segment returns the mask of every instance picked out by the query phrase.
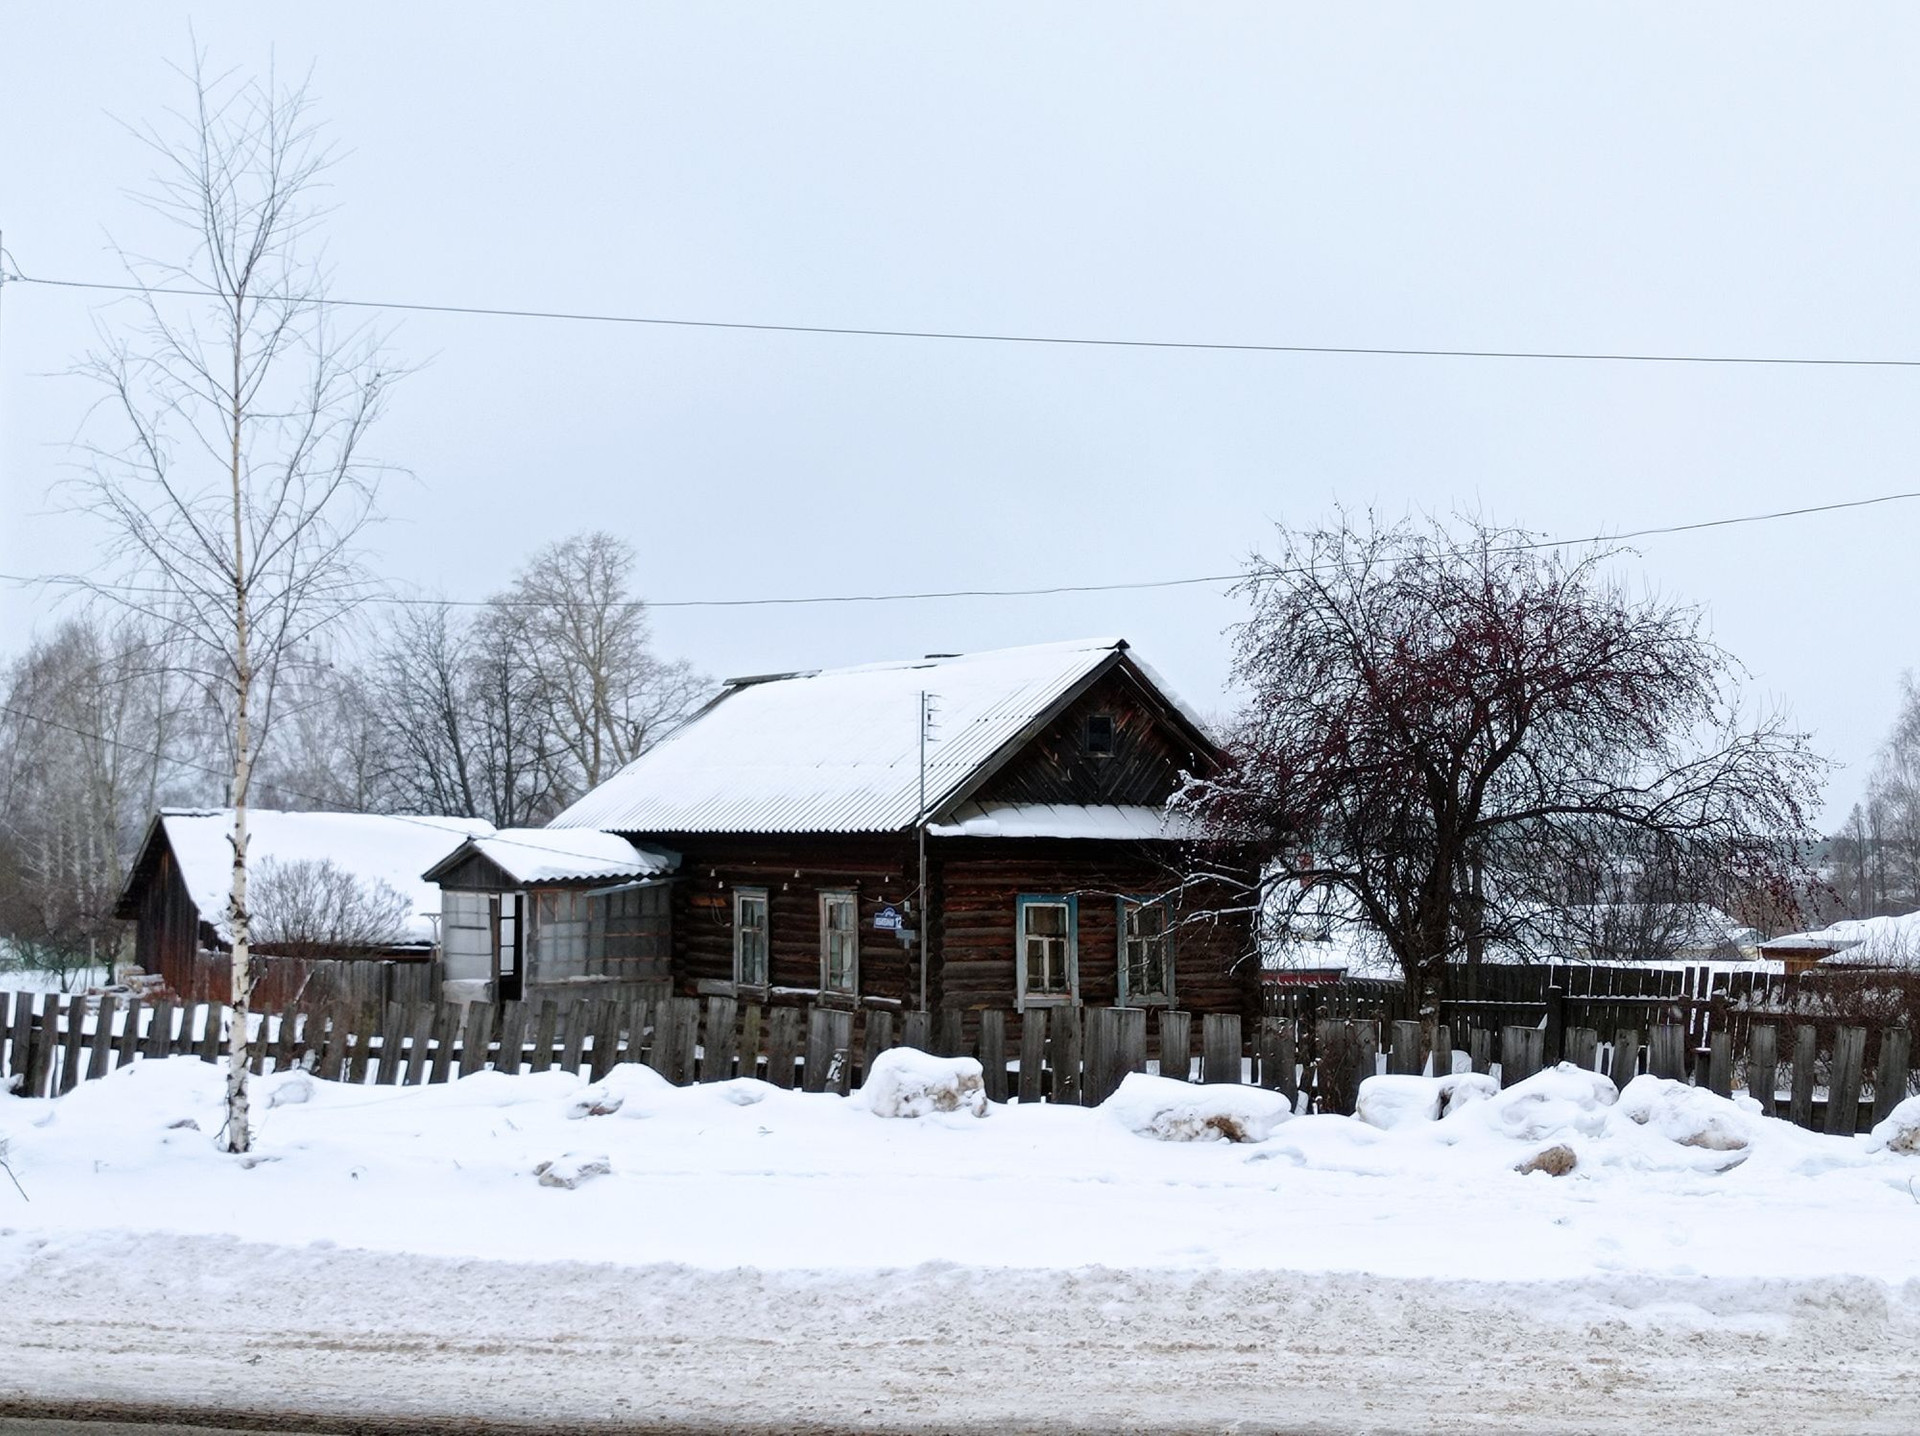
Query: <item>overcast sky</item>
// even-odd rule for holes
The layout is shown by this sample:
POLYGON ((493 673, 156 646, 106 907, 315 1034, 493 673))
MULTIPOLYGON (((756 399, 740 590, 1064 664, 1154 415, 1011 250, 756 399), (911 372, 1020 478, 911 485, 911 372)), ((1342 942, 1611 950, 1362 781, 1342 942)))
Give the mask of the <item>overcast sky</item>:
MULTIPOLYGON (((337 296, 781 323, 1329 345, 1920 358, 1920 50, 1913 6, 1642 6, 634 5, 329 4, 7 6, 0 76, 0 232, 23 272, 61 278, 120 278, 105 237, 146 240, 150 224, 128 198, 152 166, 115 120, 148 121, 179 100, 190 22, 217 64, 313 71, 322 113, 342 149, 328 234, 337 296)), ((1558 536, 1588 535, 1914 489, 1920 371, 1101 350, 414 316, 396 322, 395 350, 415 363, 372 447, 413 476, 390 486, 375 547, 384 576, 451 597, 484 597, 537 544, 595 525, 637 546, 645 596, 666 599, 1110 582, 1230 571, 1281 522, 1317 521, 1333 506, 1479 511, 1558 536)), ((1708 608, 1716 634, 1840 761, 1829 814, 1845 813, 1916 656, 1915 503, 1642 542, 1635 580, 1708 608)), ((722 675, 1105 633, 1125 636, 1203 710, 1223 706, 1234 600, 1209 588, 1034 599, 656 612, 659 645, 722 675)), ((90 395, 59 373, 88 346, 98 297, 9 284, 0 313, 0 571, 84 568, 98 538, 50 493, 90 395)), ((0 586, 0 650, 14 651, 57 615, 49 596, 0 586)))

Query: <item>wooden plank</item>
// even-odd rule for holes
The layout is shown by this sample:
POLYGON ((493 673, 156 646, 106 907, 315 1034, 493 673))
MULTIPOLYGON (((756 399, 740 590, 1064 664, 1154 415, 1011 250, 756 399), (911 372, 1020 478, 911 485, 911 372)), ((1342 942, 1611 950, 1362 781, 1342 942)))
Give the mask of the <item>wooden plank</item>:
POLYGON ((901 1045, 923 1051, 929 1051, 931 1039, 931 1019, 929 1013, 918 1011, 904 1014, 901 1045))
POLYGON ((1055 1101, 1076 1106, 1082 1101, 1084 1089, 1082 1027, 1079 1010, 1072 1007, 1053 1008, 1049 1015, 1050 1063, 1053 1072, 1055 1101))
MULTIPOLYGON (((12 1010, 10 1057, 6 1076, 9 1084, 23 1094, 30 1065, 30 1050, 34 1000, 30 993, 21 992, 16 995, 12 1010)), ((134 1015, 137 1020, 137 1000, 134 1015)))
MULTIPOLYGON (((559 1069, 569 1073, 578 1074, 585 1045, 587 1026, 590 1020, 587 1004, 576 1000, 567 1005, 561 1027, 559 1069)), ((675 1082, 682 1080, 673 1073, 662 1070, 664 1075, 675 1082)))
POLYGON ((1429 1065, 1434 1076, 1445 1077, 1452 1075, 1454 1050, 1452 1030, 1446 1023, 1436 1025, 1433 1049, 1429 1056, 1429 1065))
POLYGON ((736 1028, 738 1006, 737 999, 721 996, 707 998, 705 1017, 705 1030, 699 1062, 699 1082, 704 1083, 730 1080, 733 1076, 738 1047, 738 1034, 736 1028))
POLYGON ((955 1057, 963 1055, 963 1013, 956 1009, 943 1009, 934 1015, 934 1054, 945 1057, 955 1057))
POLYGON ((1267 1022, 1268 1036, 1261 1066, 1262 1085, 1282 1094, 1291 1102, 1297 1101, 1298 1079, 1293 1022, 1287 1019, 1267 1022))
POLYGON ((222 1029, 226 1007, 217 1001, 200 1005, 201 1025, 198 1047, 200 1058, 204 1063, 217 1064, 221 1060, 222 1044, 222 1029))
POLYGON ((1875 1074, 1872 1122, 1877 1126, 1906 1095, 1909 1071, 1910 1035, 1905 1028, 1889 1028, 1882 1032, 1875 1074))
POLYGON ((1356 1077, 1354 1088, 1357 1110, 1357 1099, 1360 1083, 1376 1074, 1379 1042, 1379 1023, 1368 1018, 1355 1024, 1357 1031, 1356 1054, 1356 1077))
POLYGON ((1756 1024, 1749 1029, 1747 1080, 1747 1094, 1760 1104, 1762 1114, 1771 1117, 1776 1113, 1778 1065, 1776 1028, 1771 1025, 1756 1024))
POLYGON ((85 1077, 90 1080, 102 1077, 110 1070, 113 1025, 118 1006, 118 997, 108 992, 102 996, 95 1018, 95 1029, 93 1033, 85 1077))
POLYGON ((1472 1071, 1478 1074, 1490 1074, 1492 1061, 1492 1035, 1490 1029, 1482 1027, 1472 1028, 1469 1035, 1469 1047, 1472 1071))
MULTIPOLYGON (((288 1070, 298 1033, 299 1009, 296 1003, 289 1002, 282 1010, 272 1039, 270 1055, 275 1072, 288 1070)), ((261 1047, 265 1050, 268 1046, 263 1028, 261 1047)))
MULTIPOLYGON (((863 1083, 867 1080, 878 1057, 892 1046, 894 1023, 894 1014, 883 1009, 868 1012, 866 1017, 860 1078, 863 1083)), ((985 1050, 987 1013, 983 1013, 981 1031, 983 1069, 989 1069, 985 1050)), ((1004 1100, 1005 1075, 1004 1070, 1004 1043, 1003 1039, 1001 1079, 1002 1096, 996 1100, 1004 1100)), ((987 1070, 985 1082, 991 1098, 992 1082, 991 1071, 987 1070)), ((1001 1032, 1004 1040, 1004 1014, 996 1014, 1002 1023, 1001 1032)))
POLYGON ((1609 1076, 1617 1087, 1624 1088, 1636 1074, 1640 1047, 1638 1030, 1632 1029, 1620 1029, 1615 1036, 1609 1071, 1609 1076))
POLYGON ((557 1064, 556 1043, 556 1030, 559 1019, 558 1008, 551 998, 542 1000, 534 1032, 531 1071, 544 1072, 552 1069, 557 1064))
POLYGON ((1193 1032, 1192 1014, 1185 1011, 1163 1010, 1159 1013, 1158 1030, 1160 1046, 1160 1074, 1182 1081, 1190 1081, 1192 1076, 1193 1032))
POLYGON ((1025 1106, 1040 1102, 1046 1094, 1045 1073, 1047 1049, 1047 1022, 1045 1009, 1030 1009, 1022 1015, 1017 1083, 1018 1100, 1025 1106))
POLYGON ((435 1005, 419 1001, 409 1008, 409 1039, 403 1078, 404 1084, 410 1086, 421 1085, 426 1074, 435 1021, 435 1005))
POLYGON ((833 1035, 829 1019, 831 1015, 828 1009, 816 1005, 807 1013, 807 1040, 801 1090, 812 1093, 826 1092, 833 1056, 833 1035))
POLYGON ((1120 1009, 1115 1076, 1115 1087, 1130 1073, 1144 1073, 1147 1069, 1147 1013, 1143 1008, 1120 1009))
POLYGON ((1507 1088, 1527 1079, 1540 1070, 1544 1061, 1545 1035, 1538 1027, 1513 1024, 1504 1026, 1501 1033, 1501 1087, 1507 1088))
POLYGON ((1709 1039, 1708 1089, 1717 1095, 1724 1097, 1732 1097, 1732 1062, 1731 1033, 1723 1027, 1711 1032, 1709 1039))
POLYGON ((11 1030, 11 1018, 13 995, 9 990, 0 989, 0 1091, 7 1091, 7 1081, 10 1070, 8 1062, 8 1047, 11 1030))
POLYGON ((441 1084, 449 1079, 458 1028, 461 1018, 460 1009, 449 1003, 442 1002, 435 1006, 433 1047, 428 1081, 441 1084))
POLYGON ((790 1007, 780 1007, 771 1010, 769 1022, 767 1079, 781 1089, 791 1089, 795 1084, 795 1067, 799 1043, 800 1010, 790 1007))
POLYGON ((1388 1063, 1388 1072, 1396 1075, 1421 1076, 1423 1066, 1420 1050, 1421 1025, 1418 1021, 1397 1020, 1391 1023, 1391 1046, 1388 1063))
POLYGON ((996 1009, 982 1012, 979 1019, 979 1059, 982 1066, 985 1095, 990 1102, 1006 1102, 1008 1093, 1006 1062, 1006 1013, 996 1009))
POLYGON ((71 1091, 80 1081, 80 1059, 84 1038, 84 1024, 86 1001, 84 995, 70 996, 64 1006, 64 1032, 58 1090, 62 1094, 71 1091))
POLYGON ((1209 1084, 1238 1084, 1243 1080, 1241 1019, 1238 1014, 1209 1013, 1202 1017, 1202 1082, 1209 1084))
POLYGON ((494 1070, 518 1076, 524 1063, 525 1034, 530 1012, 528 1003, 519 999, 508 999, 501 1007, 499 1030, 499 1043, 493 1059, 494 1070))
POLYGON ((263 1008, 257 1010, 258 1022, 257 1030, 252 1025, 253 1014, 249 1013, 249 1034, 251 1038, 248 1044, 247 1055, 249 1070, 256 1076, 265 1075, 267 1069, 266 1065, 271 1047, 271 1033, 274 1026, 272 1015, 263 1008))
POLYGON ((696 1049, 700 1019, 700 1001, 692 997, 673 997, 665 1001, 669 1016, 670 1056, 671 1069, 668 1075, 676 1084, 684 1085, 694 1081, 696 1049))
POLYGON ((1598 1032, 1588 1027, 1569 1027, 1565 1033, 1565 1060, 1584 1071, 1595 1071, 1598 1047, 1598 1032))
POLYGON ((146 1037, 144 1055, 150 1058, 162 1058, 169 1055, 172 1043, 172 1030, 175 1005, 171 999, 161 998, 154 1006, 146 1037))
POLYGON ((1097 1105, 1111 1093, 1111 1050, 1114 1044, 1113 1008, 1086 1008, 1081 1013, 1082 1045, 1082 1101, 1089 1106, 1097 1105))
MULTIPOLYGON (((461 1077, 469 1076, 482 1070, 489 1061, 496 1009, 491 1002, 475 1002, 467 1006, 460 1036, 459 1069, 461 1077)), ((578 1044, 574 1048, 575 1062, 570 1070, 577 1070, 578 1044)))
MULTIPOLYGON (((741 1076, 759 1078, 765 1020, 765 1008, 759 1002, 745 1004, 742 1015, 739 1051, 738 1057, 741 1076)), ((873 1054, 874 1017, 884 1016, 887 1021, 887 1033, 891 1032, 892 1013, 882 1013, 870 1017, 868 1026, 869 1048, 868 1065, 873 1054)))
POLYGON ((374 1056, 372 1069, 374 1085, 398 1085, 405 1065, 405 1040, 408 1030, 407 1015, 400 1001, 390 1000, 383 1005, 377 1033, 378 1046, 374 1056))
POLYGON ((1686 1028, 1680 1023, 1663 1023, 1653 1029, 1648 1045, 1648 1070, 1652 1075, 1682 1081, 1686 1080, 1686 1028))
POLYGON ((26 1047, 25 1078, 21 1091, 24 1096, 34 1098, 50 1095, 49 1085, 53 1075, 54 1055, 57 1044, 57 1000, 51 993, 39 1000, 40 1012, 35 1016, 29 1031, 26 1047))
POLYGON ((1853 1135, 1857 1127, 1859 1096, 1863 1077, 1866 1028, 1842 1025, 1835 1033, 1825 1130, 1830 1135, 1853 1135))
POLYGON ((1789 1109, 1790 1120, 1797 1125, 1810 1129, 1814 1126, 1812 1105, 1814 1088, 1818 1037, 1816 1028, 1810 1025, 1798 1025, 1795 1034, 1795 1047, 1792 1063, 1790 1104, 1789 1109))

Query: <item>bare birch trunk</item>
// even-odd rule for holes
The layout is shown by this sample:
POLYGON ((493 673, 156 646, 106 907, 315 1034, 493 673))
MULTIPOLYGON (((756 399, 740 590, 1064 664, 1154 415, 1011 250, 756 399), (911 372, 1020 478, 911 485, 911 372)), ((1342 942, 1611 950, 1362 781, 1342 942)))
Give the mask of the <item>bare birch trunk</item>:
POLYGON ((233 866, 229 913, 231 938, 230 1021, 226 1086, 228 1152, 243 1153, 249 1149, 249 1014, 252 983, 247 889, 248 801, 252 758, 249 725, 249 703, 252 679, 244 538, 241 442, 242 416, 240 409, 242 344, 236 332, 230 460, 231 465, 235 603, 236 708, 233 852, 233 866))

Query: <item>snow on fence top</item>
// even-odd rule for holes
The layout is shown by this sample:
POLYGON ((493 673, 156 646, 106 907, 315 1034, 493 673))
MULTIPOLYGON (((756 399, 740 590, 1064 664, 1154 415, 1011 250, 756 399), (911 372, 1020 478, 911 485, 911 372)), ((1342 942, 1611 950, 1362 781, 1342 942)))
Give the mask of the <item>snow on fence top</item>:
POLYGON ((630 832, 816 833, 901 831, 920 818, 920 694, 932 694, 933 714, 926 750, 926 811, 937 815, 991 759, 1124 658, 1171 703, 1176 703, 1146 668, 1127 656, 1125 641, 1105 638, 737 680, 692 721, 563 812, 551 826, 630 832))
MULTIPOLYGON (((363 880, 383 882, 408 898, 407 939, 424 944, 435 940, 433 917, 440 912, 440 890, 420 875, 468 838, 494 833, 493 826, 484 820, 433 816, 389 816, 248 809, 248 863, 256 872, 262 862, 330 861, 363 880)), ((225 942, 231 940, 226 913, 232 878, 232 809, 163 810, 158 821, 175 856, 183 882, 200 915, 225 942)))
POLYGON ((638 847, 618 835, 586 829, 543 829, 509 828, 473 838, 430 870, 435 873, 449 866, 466 851, 477 851, 516 881, 527 885, 581 879, 613 879, 650 877, 673 871, 678 865, 678 855, 658 849, 638 847))

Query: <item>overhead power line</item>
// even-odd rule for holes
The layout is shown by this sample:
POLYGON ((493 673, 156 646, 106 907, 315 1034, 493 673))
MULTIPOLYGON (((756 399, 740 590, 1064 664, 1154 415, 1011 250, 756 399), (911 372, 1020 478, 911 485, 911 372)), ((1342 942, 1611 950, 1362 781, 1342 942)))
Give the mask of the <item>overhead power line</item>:
MULTIPOLYGON (((677 609, 740 608, 901 602, 983 598, 1016 598, 1147 590, 1236 582, 1251 576, 1283 576, 1321 571, 1327 566, 1311 566, 1217 573, 1160 579, 1012 588, 961 588, 941 590, 821 595, 663 599, 635 599, 610 606, 618 608, 677 609)), ((1920 489, 1745 515, 1737 515, 1572 538, 1545 538, 1495 547, 1495 552, 1511 553, 1610 543, 1784 520, 1920 499, 1920 489)), ((359 603, 386 606, 452 607, 547 606, 548 600, 518 600, 511 598, 452 599, 401 595, 369 595, 359 603)), ((0 575, 0 580, 28 585, 49 584, 128 594, 165 594, 172 591, 157 586, 115 585, 67 575, 0 575)))
MULTIPOLYGON (((744 321, 409 301, 310 297, 299 302, 318 306, 477 317, 782 334, 1090 348, 1374 357, 1708 365, 1889 368, 1920 368, 1918 358, 1501 349, 1219 341, 1080 336, 1053 334, 744 321)), ((186 298, 220 298, 216 291, 190 286, 59 279, 28 275, 15 271, 0 276, 6 282, 76 290, 186 298)))

